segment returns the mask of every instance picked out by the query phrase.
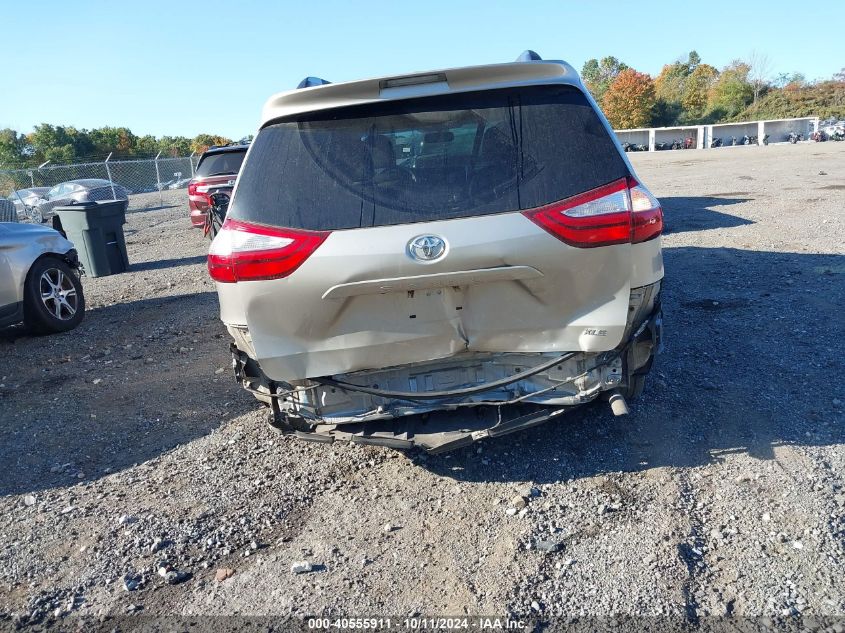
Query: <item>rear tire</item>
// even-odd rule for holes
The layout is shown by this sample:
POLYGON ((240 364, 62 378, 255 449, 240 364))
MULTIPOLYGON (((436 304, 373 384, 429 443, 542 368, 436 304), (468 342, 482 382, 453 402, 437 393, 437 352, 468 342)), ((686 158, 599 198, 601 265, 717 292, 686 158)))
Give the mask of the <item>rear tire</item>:
POLYGON ((77 327, 84 317, 85 305, 83 290, 77 273, 67 263, 56 257, 47 256, 37 260, 29 271, 24 288, 24 323, 34 334, 47 334, 67 331, 77 327))

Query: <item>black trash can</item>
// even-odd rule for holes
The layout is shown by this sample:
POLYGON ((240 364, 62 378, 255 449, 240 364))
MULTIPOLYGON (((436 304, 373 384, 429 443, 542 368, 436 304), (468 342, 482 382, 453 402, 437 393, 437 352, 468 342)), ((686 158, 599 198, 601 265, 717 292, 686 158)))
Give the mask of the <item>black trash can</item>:
POLYGON ((17 209, 12 201, 4 198, 0 198, 0 222, 18 222, 17 209))
POLYGON ((83 203, 54 208, 59 219, 62 231, 74 245, 87 276, 97 277, 120 273, 127 270, 129 264, 123 229, 128 200, 112 200, 83 203))

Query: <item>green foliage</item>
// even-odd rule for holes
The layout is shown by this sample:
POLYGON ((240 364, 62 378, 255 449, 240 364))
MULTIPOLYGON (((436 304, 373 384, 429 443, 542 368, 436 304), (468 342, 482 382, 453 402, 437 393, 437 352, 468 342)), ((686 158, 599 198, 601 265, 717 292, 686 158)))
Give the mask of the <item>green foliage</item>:
POLYGON ((737 120, 773 119, 809 116, 818 116, 822 119, 830 118, 845 119, 845 77, 839 81, 833 80, 820 82, 814 85, 801 85, 796 82, 788 84, 782 89, 770 91, 757 102, 738 113, 733 118, 737 120))
POLYGON ((679 62, 669 65, 665 65, 656 79, 655 84, 656 96, 665 101, 671 103, 679 103, 683 94, 685 81, 689 74, 689 71, 686 65, 679 62))
MULTIPOLYGON (((721 71, 703 62, 696 51, 690 51, 686 59, 665 65, 656 80, 635 71, 613 56, 587 60, 582 69, 582 80, 615 125, 631 127, 710 123, 733 120, 749 120, 811 116, 845 118, 845 67, 828 81, 809 82, 801 72, 783 73, 773 78, 766 78, 767 58, 753 55, 749 61, 736 60, 721 71)), ((183 156, 232 141, 219 135, 200 134, 192 139, 180 136, 138 136, 126 127, 103 127, 90 130, 42 123, 27 136, 9 128, 0 130, 0 169, 36 166, 48 160, 56 164, 103 160, 110 154, 116 159, 155 157, 159 152, 168 157, 183 156)))
POLYGON ((55 164, 65 164, 91 161, 102 162, 110 153, 113 160, 154 157, 160 152, 167 157, 186 156, 193 151, 202 152, 211 144, 223 144, 231 142, 223 136, 202 134, 194 138, 165 136, 160 138, 150 135, 138 136, 126 127, 105 127, 88 130, 80 130, 70 126, 59 126, 43 123, 35 127, 32 133, 25 135, 11 129, 0 130, 0 169, 8 169, 33 166, 49 161, 55 164))
POLYGON ((206 151, 210 147, 216 145, 225 145, 232 142, 230 139, 218 135, 200 134, 193 139, 190 146, 192 151, 199 153, 206 151))
POLYGON ((703 115, 707 106, 700 102, 706 102, 706 90, 712 80, 712 72, 719 73, 711 66, 701 63, 701 58, 695 50, 689 52, 686 62, 682 60, 664 66, 661 72, 655 80, 655 89, 658 105, 655 112, 660 121, 655 125, 669 126, 681 123, 689 123, 703 115), (705 94, 701 94, 702 83, 706 85, 705 94), (685 105, 686 100, 691 107, 685 105))
POLYGON ((42 124, 35 127, 34 131, 26 137, 26 141, 29 153, 34 162, 43 162, 48 159, 56 163, 72 161, 76 156, 83 155, 93 146, 86 132, 81 133, 73 127, 55 126, 48 124, 42 124))
POLYGON ((159 142, 153 135, 144 135, 146 136, 136 138, 135 148, 138 153, 144 155, 154 155, 158 153, 159 149, 159 142))
POLYGON ((719 71, 707 64, 698 64, 686 80, 680 101, 681 111, 679 118, 687 122, 692 123, 700 120, 704 117, 708 104, 708 96, 712 88, 719 78, 719 71))
POLYGON ((735 61, 723 70, 713 84, 708 95, 708 108, 711 114, 708 118, 712 121, 715 114, 722 118, 733 118, 751 104, 754 99, 754 89, 749 81, 748 76, 751 69, 749 65, 739 60, 735 61))
POLYGON ((601 102, 605 93, 613 82, 621 72, 629 69, 629 66, 612 56, 607 56, 600 60, 594 59, 588 60, 583 66, 581 75, 584 83, 597 102, 601 102))
POLYGON ((0 166, 11 167, 21 166, 24 162, 23 156, 26 145, 26 139, 24 135, 18 133, 14 130, 8 128, 0 130, 0 166))
POLYGON ((658 97, 652 110, 651 127, 670 127, 677 124, 683 117, 683 113, 681 104, 677 102, 670 102, 658 97))
POLYGON ((185 137, 177 137, 163 136, 158 142, 158 150, 162 151, 163 155, 172 156, 184 156, 189 155, 192 151, 191 147, 192 143, 192 140, 185 137))
POLYGON ((695 70, 701 62, 701 58, 699 54, 694 50, 689 52, 687 64, 691 72, 695 70))
POLYGON ((90 140, 93 144, 95 152, 105 154, 112 153, 115 159, 131 157, 136 146, 137 138, 128 128, 123 128, 104 127, 92 130, 88 135, 90 140))
POLYGON ((808 82, 804 74, 797 72, 768 77, 768 58, 754 53, 748 61, 736 60, 720 71, 702 61, 696 51, 691 51, 686 58, 665 65, 653 82, 653 93, 641 73, 626 74, 627 66, 613 57, 588 60, 582 70, 582 80, 601 105, 614 126, 631 127, 649 126, 664 127, 732 121, 812 116, 845 119, 845 67, 828 81, 808 82), (618 80, 623 73, 625 81, 618 80))

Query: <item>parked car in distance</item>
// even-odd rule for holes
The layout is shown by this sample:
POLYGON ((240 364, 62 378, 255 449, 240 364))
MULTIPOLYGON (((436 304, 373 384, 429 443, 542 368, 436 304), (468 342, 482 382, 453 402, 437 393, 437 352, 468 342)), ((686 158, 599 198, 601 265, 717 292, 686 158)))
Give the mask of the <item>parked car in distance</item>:
POLYGON ((190 218, 193 228, 206 228, 207 215, 210 205, 209 193, 218 192, 230 194, 234 186, 244 158, 248 148, 248 143, 237 143, 224 146, 212 147, 202 154, 196 168, 194 176, 188 184, 190 218))
POLYGON ((277 94, 265 104, 260 127, 238 178, 225 222, 210 248, 207 264, 219 296, 221 318, 231 335, 235 375, 244 387, 270 407, 272 425, 299 438, 322 442, 340 440, 442 451, 546 422, 581 404, 605 398, 616 415, 627 413, 626 399, 639 396, 661 342, 662 214, 660 203, 639 180, 609 125, 573 68, 563 61, 544 61, 528 50, 515 62, 337 84, 309 80, 310 88, 277 94))
POLYGON ((14 191, 6 198, 14 204, 14 205, 20 220, 28 219, 30 213, 30 209, 42 198, 49 192, 50 187, 32 187, 14 191))
POLYGON ((187 178, 181 178, 167 183, 167 189, 172 190, 186 188, 190 182, 191 179, 187 178))
POLYGON ((85 304, 83 291, 79 275, 79 262, 73 244, 49 227, 28 223, 0 223, 0 328, 22 322, 34 333, 43 334, 67 331, 77 326, 84 318, 85 304))
POLYGON ((32 208, 30 218, 34 223, 43 223, 54 217, 54 208, 71 204, 107 200, 128 200, 129 191, 122 186, 105 179, 86 178, 73 180, 58 184, 51 188, 32 208))

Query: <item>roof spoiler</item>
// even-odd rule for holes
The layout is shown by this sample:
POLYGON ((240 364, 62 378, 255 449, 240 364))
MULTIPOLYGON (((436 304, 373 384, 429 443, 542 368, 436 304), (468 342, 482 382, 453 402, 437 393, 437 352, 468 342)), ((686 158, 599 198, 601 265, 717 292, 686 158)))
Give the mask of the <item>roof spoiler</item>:
POLYGON ((529 49, 526 49, 517 57, 516 62, 543 61, 540 55, 534 51, 529 49))
MULTIPOLYGON (((297 85, 297 89, 308 88, 330 84, 331 82, 322 78, 311 76, 307 76, 297 85)), ((517 58, 515 62, 542 61, 542 57, 534 51, 526 48, 517 58)))

